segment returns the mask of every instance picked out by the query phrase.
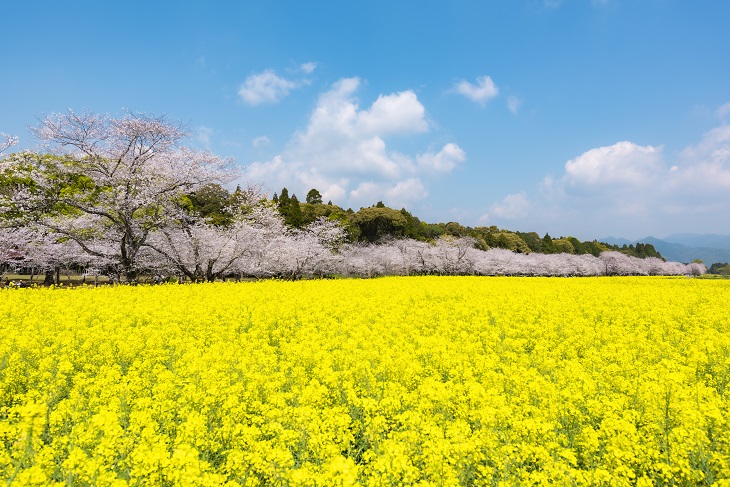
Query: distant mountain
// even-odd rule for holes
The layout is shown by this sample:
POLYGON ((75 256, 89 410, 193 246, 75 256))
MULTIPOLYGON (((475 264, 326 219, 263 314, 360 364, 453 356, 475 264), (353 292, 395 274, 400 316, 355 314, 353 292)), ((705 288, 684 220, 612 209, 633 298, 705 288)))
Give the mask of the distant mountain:
POLYGON ((700 258, 708 268, 712 263, 721 262, 730 262, 730 235, 698 234, 676 234, 662 239, 651 236, 636 240, 630 240, 622 238, 609 237, 599 240, 610 244, 621 245, 635 244, 639 242, 652 244, 661 255, 668 260, 687 263, 700 258))
POLYGON ((730 250, 730 235, 706 234, 674 234, 662 239, 667 242, 681 244, 690 247, 699 247, 721 249, 730 250))
POLYGON ((607 243, 613 245, 620 245, 618 246, 635 244, 637 241, 630 240, 623 238, 618 238, 610 236, 603 238, 597 240, 601 242, 607 243))

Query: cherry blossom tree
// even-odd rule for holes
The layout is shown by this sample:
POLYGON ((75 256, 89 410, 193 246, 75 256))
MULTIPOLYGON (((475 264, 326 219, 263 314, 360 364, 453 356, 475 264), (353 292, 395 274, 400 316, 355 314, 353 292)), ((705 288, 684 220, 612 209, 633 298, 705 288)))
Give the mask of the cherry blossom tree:
POLYGON ((0 156, 8 149, 13 146, 17 144, 18 140, 17 137, 8 135, 4 133, 0 132, 0 156))
POLYGON ((87 113, 80 114, 70 111, 65 114, 55 114, 45 118, 34 131, 37 136, 54 155, 24 152, 3 160, 3 174, 14 176, 14 190, 0 199, 0 208, 6 216, 13 215, 18 225, 32 222, 61 237, 72 240, 85 252, 103 261, 113 262, 122 276, 129 280, 134 279, 146 252, 151 252, 147 244, 151 233, 176 221, 180 216, 179 200, 183 195, 207 184, 228 182, 233 176, 229 161, 207 152, 192 149, 181 144, 188 134, 179 124, 172 123, 164 118, 131 113, 118 118, 87 113))
POLYGON ((156 253, 150 266, 158 270, 167 269, 183 275, 193 281, 213 281, 227 275, 239 275, 243 268, 245 274, 251 273, 253 266, 246 268, 244 261, 250 263, 261 257, 262 251, 271 240, 286 234, 286 229, 280 216, 270 207, 259 205, 244 215, 239 216, 231 225, 217 225, 201 220, 186 224, 169 225, 160 229, 152 234, 147 244, 156 253))
POLYGON ((303 229, 290 231, 278 238, 273 239, 267 250, 267 258, 263 267, 269 275, 274 275, 292 279, 298 279, 304 276, 323 276, 334 273, 340 270, 338 251, 342 246, 346 237, 346 230, 339 222, 323 218, 316 220, 303 229))
POLYGON ((23 266, 27 252, 26 246, 32 241, 34 237, 28 229, 24 228, 18 229, 0 226, 0 264, 2 267, 2 277, 5 277, 7 273, 16 271, 23 266))
POLYGON ((402 243, 404 244, 416 242, 411 240, 399 240, 391 242, 385 242, 377 244, 351 244, 343 247, 340 251, 341 260, 338 273, 346 276, 373 277, 388 275, 401 275, 406 273, 403 263, 404 257, 398 245, 402 243))

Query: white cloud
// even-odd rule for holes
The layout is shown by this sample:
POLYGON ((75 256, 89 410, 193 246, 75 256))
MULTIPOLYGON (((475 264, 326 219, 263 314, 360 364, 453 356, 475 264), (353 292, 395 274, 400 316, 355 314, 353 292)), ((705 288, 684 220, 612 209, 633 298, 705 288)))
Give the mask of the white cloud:
POLYGON ((523 218, 527 215, 530 204, 528 199, 524 191, 519 193, 507 195, 501 202, 495 203, 490 207, 490 214, 495 217, 502 220, 513 220, 523 218))
POLYGON ((723 125, 713 129, 706 133, 698 144, 684 149, 679 156, 680 162, 672 172, 671 176, 666 185, 674 191, 692 192, 697 195, 707 196, 719 192, 726 195, 730 190, 730 125, 723 125))
POLYGON ((600 238, 610 234, 633 238, 643 237, 652 234, 659 236, 680 232, 726 232, 727 216, 730 212, 730 136, 730 125, 721 125, 704 134, 698 143, 687 147, 668 162, 660 146, 642 146, 626 141, 590 150, 567 162, 563 174, 557 176, 547 175, 537 186, 538 191, 529 198, 524 192, 509 196, 491 207, 488 215, 484 215, 480 221, 484 222, 491 218, 512 219, 527 228, 554 233, 573 234, 581 238, 600 238))
POLYGON ((656 176, 661 166, 661 148, 649 146, 641 146, 625 141, 609 146, 592 149, 565 164, 565 178, 567 183, 571 185, 586 185, 590 186, 619 184, 639 187, 648 185, 656 176))
POLYGON ((411 90, 388 95, 381 95, 368 110, 363 110, 358 113, 356 121, 358 130, 363 134, 403 134, 425 132, 429 129, 425 117, 425 109, 411 90))
POLYGON ((349 204, 353 206, 361 206, 370 205, 377 201, 383 201, 386 205, 397 208, 402 207, 407 207, 412 204, 424 200, 428 195, 428 190, 420 178, 411 178, 393 183, 383 182, 363 181, 354 189, 350 191, 350 197, 349 204))
POLYGON ((516 115, 522 103, 522 101, 516 96, 513 95, 508 97, 507 102, 508 108, 512 114, 516 115))
POLYGON ((329 139, 333 133, 349 139, 362 139, 368 137, 419 133, 428 131, 428 125, 425 118, 425 109, 412 90, 381 96, 367 109, 360 109, 354 95, 360 84, 359 78, 345 78, 334 84, 331 90, 321 96, 312 115, 306 133, 301 136, 308 144, 324 136, 329 139))
POLYGON ((286 169, 286 165, 281 156, 282 155, 276 155, 272 160, 264 162, 254 162, 248 165, 245 169, 247 179, 257 183, 270 181, 283 173, 286 169))
POLYGON ((257 105, 265 103, 276 103, 288 95, 290 91, 299 85, 295 82, 291 81, 276 75, 274 71, 270 70, 250 76, 240 87, 238 93, 241 98, 247 103, 253 105, 257 105))
POLYGON ((481 77, 477 78, 477 84, 473 84, 463 80, 459 82, 454 86, 453 91, 462 95, 477 103, 483 105, 489 100, 497 96, 500 91, 489 75, 481 77))
POLYGON ((252 146, 255 148, 260 148, 266 146, 271 142, 269 138, 265 135, 255 137, 252 141, 252 146))
POLYGON ((383 191, 379 185, 371 181, 365 181, 360 183, 357 187, 350 192, 350 197, 357 202, 368 204, 365 202, 371 202, 380 197, 383 191))
POLYGON ((345 205, 356 203, 367 204, 380 200, 393 205, 422 200, 428 193, 423 177, 435 173, 446 174, 465 159, 465 152, 454 143, 447 143, 437 152, 426 152, 413 156, 390 149, 389 138, 421 134, 429 130, 425 109, 412 90, 381 95, 369 106, 361 108, 355 94, 360 84, 359 78, 344 78, 332 85, 331 89, 320 96, 306 127, 294 134, 287 150, 270 161, 251 164, 247 170, 247 176, 275 188, 283 186, 299 192, 315 187, 321 191, 324 198, 345 205))
POLYGON ((314 166, 322 174, 342 174, 392 179, 408 173, 412 162, 407 156, 387 149, 384 137, 420 133, 428 130, 424 108, 411 91, 380 96, 368 109, 361 109, 353 95, 360 83, 358 78, 346 78, 335 83, 331 90, 322 95, 310 119, 307 129, 296 137, 294 147, 288 158, 292 160, 306 161, 308 166, 314 166))
POLYGON ((317 63, 313 62, 308 62, 300 65, 300 70, 307 74, 311 74, 316 68, 317 67, 317 63))
POLYGON ((465 152, 457 145, 453 143, 448 143, 437 153, 429 152, 417 155, 416 159, 418 166, 430 171, 443 173, 452 171, 457 165, 465 160, 466 156, 465 152))
POLYGON ((691 162, 700 160, 705 161, 718 161, 727 159, 727 152, 730 145, 730 125, 725 124, 711 130, 703 135, 702 139, 698 144, 685 148, 680 154, 680 159, 691 162))
POLYGON ((406 204, 424 199, 428 196, 428 192, 422 181, 418 178, 411 178, 400 182, 399 182, 390 188, 386 193, 388 201, 393 205, 402 207, 406 204))

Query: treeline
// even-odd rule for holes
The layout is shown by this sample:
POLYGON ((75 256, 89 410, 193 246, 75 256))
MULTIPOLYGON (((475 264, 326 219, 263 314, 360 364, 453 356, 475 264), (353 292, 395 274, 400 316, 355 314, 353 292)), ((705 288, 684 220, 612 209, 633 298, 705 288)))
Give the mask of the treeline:
POLYGON ((730 263, 713 263, 709 269, 708 269, 707 273, 712 274, 723 275, 730 276, 730 263))
MULTIPOLYGON (((349 238, 353 242, 372 243, 390 239, 407 238, 423 242, 432 242, 441 237, 469 237, 474 239, 475 248, 482 250, 493 248, 503 249, 518 253, 566 254, 599 256, 604 251, 617 251, 633 257, 644 258, 651 257, 663 259, 653 245, 641 243, 621 246, 595 241, 581 241, 573 236, 554 238, 547 234, 541 237, 537 232, 512 231, 492 226, 464 226, 457 222, 439 223, 424 222, 404 208, 398 210, 385 206, 382 202, 354 211, 350 208, 346 210, 330 201, 323 203, 321 193, 316 189, 312 189, 307 193, 305 201, 301 202, 294 193, 290 196, 286 187, 273 195, 272 201, 288 226, 294 228, 302 228, 322 217, 337 221, 345 227, 349 238)), ((226 200, 223 188, 216 188, 210 194, 219 194, 223 198, 218 206, 222 206, 226 200)))

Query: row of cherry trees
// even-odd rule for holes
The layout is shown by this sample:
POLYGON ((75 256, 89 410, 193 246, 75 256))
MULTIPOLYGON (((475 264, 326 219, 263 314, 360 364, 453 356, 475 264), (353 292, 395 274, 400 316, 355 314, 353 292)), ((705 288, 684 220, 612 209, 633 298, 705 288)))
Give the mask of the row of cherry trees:
POLYGON ((693 263, 688 265, 675 262, 666 262, 657 258, 636 258, 617 251, 603 252, 598 258, 590 254, 576 255, 564 253, 558 254, 542 254, 538 253, 522 254, 503 249, 491 249, 484 251, 474 248, 470 238, 441 238, 432 244, 411 240, 399 240, 379 245, 347 246, 331 258, 331 265, 340 274, 358 276, 400 275, 419 274, 571 276, 627 275, 700 275, 706 272, 704 265, 693 263))
MULTIPOLYGON (((443 275, 523 275, 556 276, 642 275, 699 275, 705 272, 704 265, 666 262, 656 258, 641 259, 618 252, 604 252, 600 256, 564 254, 521 254, 502 249, 477 250, 468 238, 454 239, 442 238, 432 244, 408 239, 376 244, 342 244, 343 231, 337 223, 322 219, 303 230, 291 231, 284 226, 278 214, 267 208, 259 208, 247 219, 225 229, 202 225, 192 226, 189 235, 181 236, 169 231, 155 233, 139 255, 137 263, 139 273, 185 277, 191 280, 212 280, 229 277, 266 277, 300 278, 310 276, 333 276, 372 277, 390 275, 436 274, 443 275)), ((0 259, 17 267, 34 268, 41 272, 56 269, 66 272, 82 269, 88 274, 114 274, 114 261, 101 260, 83 250, 71 240, 59 242, 22 228, 15 236, 3 231, 0 243, 0 259)))
MULTIPOLYGON (((182 127, 163 118, 129 113, 119 118, 70 112, 66 114, 48 116, 33 132, 45 144, 44 151, 24 151, 8 155, 0 163, 0 261, 6 269, 23 268, 49 274, 72 271, 109 275, 124 281, 134 281, 141 275, 174 275, 195 281, 237 276, 300 278, 306 276, 369 276, 423 274, 552 275, 694 274, 704 273, 704 266, 666 263, 658 259, 636 259, 617 252, 606 252, 600 256, 560 254, 517 254, 501 249, 477 250, 471 238, 439 238, 434 244, 405 239, 363 245, 346 243, 346 231, 335 221, 320 219, 302 229, 291 229, 257 186, 237 190, 227 223, 213 222, 191 209, 189 195, 209 184, 228 184, 237 177, 230 160, 183 145, 188 135, 182 127)), ((1 134, 0 154, 14 145, 17 139, 1 134)))

